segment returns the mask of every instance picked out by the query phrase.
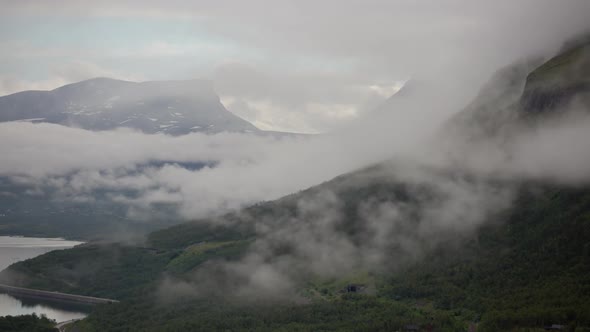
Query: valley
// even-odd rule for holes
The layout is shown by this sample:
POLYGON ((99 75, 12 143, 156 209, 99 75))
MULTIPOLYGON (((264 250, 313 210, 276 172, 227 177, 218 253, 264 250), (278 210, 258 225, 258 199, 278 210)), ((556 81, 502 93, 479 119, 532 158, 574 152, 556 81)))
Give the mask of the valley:
POLYGON ((434 3, 378 0, 361 4, 349 2, 216 4, 173 2, 87 4, 88 10, 70 1, 50 15, 42 2, 6 5, 19 23, 30 23, 30 30, 17 31, 0 76, 0 111, 0 331, 20 332, 185 331, 398 331, 485 332, 590 331, 590 110, 590 38, 584 2, 523 1, 508 5, 464 1, 434 3), (39 35, 59 46, 30 54, 29 45, 44 48, 39 35), (21 71, 17 80, 7 76, 13 67, 21 71))

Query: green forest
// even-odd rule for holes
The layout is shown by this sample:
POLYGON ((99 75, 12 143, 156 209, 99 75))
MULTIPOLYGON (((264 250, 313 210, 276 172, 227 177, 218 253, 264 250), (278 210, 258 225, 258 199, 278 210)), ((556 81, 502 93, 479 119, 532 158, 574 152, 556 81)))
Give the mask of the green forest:
MULTIPOLYGON (((583 331, 590 326, 590 230, 590 190, 582 188, 564 188, 526 184, 521 187, 512 208, 501 216, 501 221, 481 228, 476 237, 454 248, 449 247, 434 251, 420 263, 409 265, 397 273, 368 272, 377 289, 374 294, 343 292, 347 277, 340 282, 308 284, 300 290, 310 298, 308 303, 268 302, 263 298, 237 303, 213 296, 206 299, 181 297, 163 305, 156 292, 163 278, 173 276, 180 278, 210 259, 232 260, 245 253, 251 240, 247 231, 204 226, 200 223, 185 224, 152 234, 146 246, 94 244, 83 245, 73 250, 56 251, 12 266, 3 276, 18 274, 29 276, 23 286, 120 299, 122 303, 98 306, 88 318, 75 324, 82 331, 172 331, 195 330, 250 331, 369 331, 400 330, 409 325, 432 326, 441 331, 461 331, 473 324, 478 325, 478 331, 533 330, 554 324, 564 325, 572 330, 583 331), (192 243, 200 243, 206 239, 207 246, 200 248, 191 247, 192 243)), ((265 207, 258 207, 257 211, 266 211, 265 207)))
POLYGON ((55 326, 55 321, 49 319, 44 316, 40 317, 34 314, 30 315, 10 316, 0 317, 0 331, 21 332, 58 332, 58 330, 55 326))

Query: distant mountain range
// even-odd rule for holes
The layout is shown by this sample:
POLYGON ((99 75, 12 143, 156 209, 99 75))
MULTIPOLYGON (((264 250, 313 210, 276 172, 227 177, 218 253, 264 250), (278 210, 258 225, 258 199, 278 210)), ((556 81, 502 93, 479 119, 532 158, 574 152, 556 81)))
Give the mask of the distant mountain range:
POLYGON ((0 97, 0 122, 15 121, 45 122, 81 128, 94 131, 107 130, 123 127, 136 129, 148 134, 162 133, 173 135, 181 135, 197 132, 205 133, 232 132, 257 133, 261 131, 249 122, 233 114, 223 106, 210 81, 201 80, 132 82, 106 78, 96 78, 71 84, 49 91, 26 91, 0 97))

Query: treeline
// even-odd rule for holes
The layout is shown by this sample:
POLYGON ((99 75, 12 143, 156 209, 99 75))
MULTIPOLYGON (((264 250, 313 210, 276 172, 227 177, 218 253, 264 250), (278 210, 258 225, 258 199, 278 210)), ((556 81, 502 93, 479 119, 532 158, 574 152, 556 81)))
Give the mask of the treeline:
POLYGON ((58 332, 58 330, 55 326, 55 321, 51 320, 44 316, 38 316, 35 314, 30 315, 8 316, 0 317, 0 331, 5 332, 58 332))
POLYGON ((434 324, 437 331, 461 331, 466 329, 466 325, 451 312, 425 309, 417 310, 401 303, 381 298, 363 295, 350 294, 337 301, 306 304, 266 303, 230 303, 221 299, 195 300, 178 301, 167 303, 156 301, 132 301, 116 306, 103 306, 85 320, 78 322, 75 326, 83 331, 239 331, 392 331, 403 330, 405 326, 414 325, 425 327, 429 324, 434 324))

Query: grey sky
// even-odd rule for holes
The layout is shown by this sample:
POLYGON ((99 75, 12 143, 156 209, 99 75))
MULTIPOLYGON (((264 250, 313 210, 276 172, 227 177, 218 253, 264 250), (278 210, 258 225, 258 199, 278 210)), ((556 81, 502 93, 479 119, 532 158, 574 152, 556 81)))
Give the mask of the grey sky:
POLYGON ((455 95, 457 105, 470 98, 485 79, 496 69, 521 57, 554 49, 564 38, 586 28, 590 2, 582 0, 550 1, 546 0, 488 1, 453 0, 439 1, 412 0, 324 1, 100 1, 57 1, 2 1, 0 29, 0 93, 9 93, 24 89, 46 89, 95 76, 107 76, 132 80, 206 78, 215 80, 218 92, 229 109, 265 129, 311 132, 331 130, 361 116, 395 91, 401 81, 409 79, 437 79, 442 88, 455 87, 445 92, 455 95))

